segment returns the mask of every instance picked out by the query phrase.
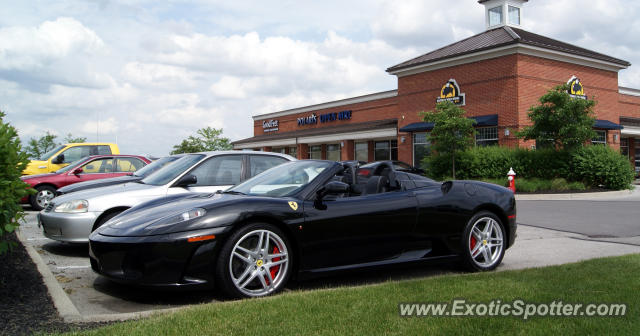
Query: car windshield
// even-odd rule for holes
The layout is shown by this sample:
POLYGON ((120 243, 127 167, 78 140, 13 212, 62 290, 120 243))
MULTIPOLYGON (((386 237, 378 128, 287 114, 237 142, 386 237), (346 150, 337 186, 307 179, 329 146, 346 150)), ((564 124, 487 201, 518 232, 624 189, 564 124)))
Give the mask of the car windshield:
POLYGON ((143 178, 158 170, 162 168, 169 163, 170 163, 179 159, 179 157, 173 156, 166 156, 168 157, 163 157, 155 161, 136 171, 133 175, 139 177, 143 178))
POLYGON ((77 160, 62 168, 54 172, 57 173, 63 173, 71 170, 74 169, 86 161, 86 158, 82 158, 78 160, 77 160))
POLYGON ((140 181, 141 183, 158 186, 167 184, 181 174, 201 160, 206 156, 202 154, 194 154, 185 156, 177 160, 171 164, 165 166, 140 181))
POLYGON ((321 172, 336 163, 325 161, 295 161, 282 164, 270 169, 234 187, 230 188, 227 192, 232 193, 238 193, 257 196, 263 196, 280 197, 290 195, 295 193, 303 188, 313 181, 321 172))
POLYGON ((65 147, 65 145, 60 145, 42 155, 38 160, 45 161, 46 161, 59 151, 65 147))

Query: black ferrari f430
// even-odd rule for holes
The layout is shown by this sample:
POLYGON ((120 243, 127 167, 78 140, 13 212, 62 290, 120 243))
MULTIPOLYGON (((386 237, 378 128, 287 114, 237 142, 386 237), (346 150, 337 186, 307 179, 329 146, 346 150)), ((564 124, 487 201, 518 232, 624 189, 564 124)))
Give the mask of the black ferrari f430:
POLYGON ((113 218, 90 235, 90 260, 94 271, 114 281, 151 286, 215 285, 230 297, 254 297, 268 295, 280 291, 292 276, 301 278, 338 271, 428 260, 458 259, 474 272, 492 270, 500 264, 506 251, 514 242, 516 235, 516 204, 513 192, 500 186, 474 181, 451 181, 440 183, 419 175, 395 171, 391 162, 383 162, 358 168, 355 164, 327 161, 303 160, 282 164, 224 192, 162 198, 134 207, 113 218))

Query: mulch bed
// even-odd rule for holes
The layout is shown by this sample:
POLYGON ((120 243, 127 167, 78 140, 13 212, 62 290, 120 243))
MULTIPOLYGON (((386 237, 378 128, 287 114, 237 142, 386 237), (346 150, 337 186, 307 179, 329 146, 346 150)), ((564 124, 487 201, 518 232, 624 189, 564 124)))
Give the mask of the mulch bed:
POLYGON ((95 328, 105 323, 66 323, 60 318, 39 272, 23 246, 18 240, 14 233, 3 236, 18 244, 10 252, 0 256, 0 335, 30 335, 34 333, 63 332, 75 330, 95 328))

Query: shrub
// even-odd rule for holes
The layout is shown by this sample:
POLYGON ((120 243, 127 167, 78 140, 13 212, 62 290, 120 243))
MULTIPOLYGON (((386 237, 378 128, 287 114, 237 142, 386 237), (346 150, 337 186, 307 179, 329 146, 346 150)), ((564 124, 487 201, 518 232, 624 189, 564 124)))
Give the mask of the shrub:
POLYGON ((29 186, 20 180, 21 173, 28 163, 28 157, 22 150, 20 141, 16 129, 3 121, 4 113, 0 111, 0 254, 4 254, 12 245, 4 239, 3 234, 13 232, 19 225, 19 221, 23 219, 24 215, 22 208, 19 204, 20 199, 28 194, 27 187, 29 186))
POLYGON ((634 172, 628 160, 622 155, 607 146, 592 145, 580 148, 573 152, 571 163, 575 180, 583 181, 587 185, 593 187, 603 187, 616 190, 630 188, 634 178, 634 172))
MULTIPOLYGON (((610 189, 620 189, 629 188, 633 180, 634 174, 633 169, 626 158, 607 146, 590 145, 582 147, 573 151, 557 151, 550 149, 527 150, 493 146, 489 147, 476 147, 457 154, 456 159, 456 174, 458 179, 504 179, 511 166, 516 173, 518 182, 526 177, 525 188, 535 189, 542 188, 542 182, 530 180, 535 178, 552 181, 555 185, 544 190, 583 190, 587 187, 604 187, 610 189), (568 181, 580 181, 585 184, 570 185, 568 181)), ((429 177, 440 180, 449 175, 450 169, 451 156, 444 154, 429 157, 422 161, 429 177)))
POLYGON ((563 178, 556 178, 552 180, 551 181, 551 190, 558 191, 565 191, 570 189, 569 186, 568 182, 563 178))
MULTIPOLYGON (((458 179, 504 178, 511 167, 516 171, 517 175, 529 178, 535 177, 550 179, 561 177, 570 178, 570 168, 571 156, 569 152, 561 151, 555 151, 551 149, 530 150, 522 149, 514 149, 503 147, 491 146, 489 147, 476 147, 457 154, 456 159, 456 174, 458 179)), ((429 176, 435 179, 440 179, 445 176, 449 175, 451 157, 447 155, 434 155, 425 159, 423 163, 429 176)))

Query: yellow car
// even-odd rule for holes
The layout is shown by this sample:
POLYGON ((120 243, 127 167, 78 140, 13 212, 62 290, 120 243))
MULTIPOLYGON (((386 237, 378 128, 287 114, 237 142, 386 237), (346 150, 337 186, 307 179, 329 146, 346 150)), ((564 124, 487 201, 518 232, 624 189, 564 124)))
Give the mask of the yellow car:
POLYGON ((117 145, 112 143, 68 143, 56 147, 50 151, 44 154, 37 160, 32 160, 23 171, 21 175, 30 175, 54 172, 84 157, 92 155, 102 155, 119 154, 119 149, 117 145))

